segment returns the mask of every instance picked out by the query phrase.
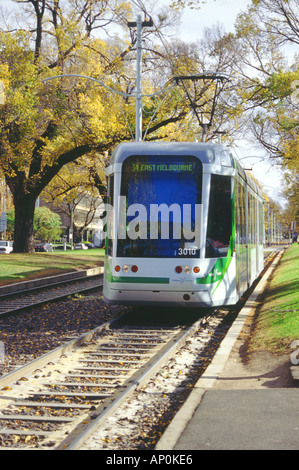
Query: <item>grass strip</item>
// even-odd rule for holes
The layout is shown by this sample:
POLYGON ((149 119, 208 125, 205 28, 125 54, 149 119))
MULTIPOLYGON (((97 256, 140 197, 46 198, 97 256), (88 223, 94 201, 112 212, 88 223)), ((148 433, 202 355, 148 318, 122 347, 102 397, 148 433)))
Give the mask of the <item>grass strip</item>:
POLYGON ((104 249, 93 249, 91 250, 78 250, 62 252, 35 253, 31 254, 21 254, 13 253, 0 255, 0 285, 4 285, 17 282, 34 279, 59 274, 96 267, 102 265, 104 260, 104 249))
POLYGON ((287 249, 279 265, 274 272, 264 296, 264 301, 259 311, 255 321, 253 335, 251 336, 249 348, 251 352, 264 350, 275 353, 283 354, 292 352, 291 343, 295 340, 299 340, 299 245, 294 244, 287 249))

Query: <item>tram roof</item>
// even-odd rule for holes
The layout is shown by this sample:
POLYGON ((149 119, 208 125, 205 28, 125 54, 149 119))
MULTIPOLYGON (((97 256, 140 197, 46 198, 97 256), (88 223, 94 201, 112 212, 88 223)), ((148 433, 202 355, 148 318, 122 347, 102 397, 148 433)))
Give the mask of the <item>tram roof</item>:
POLYGON ((130 142, 128 143, 122 143, 117 146, 112 155, 110 164, 121 163, 128 157, 134 155, 177 155, 196 156, 200 158, 203 164, 211 164, 215 163, 218 157, 227 158, 227 166, 235 167, 229 149, 222 144, 210 143, 184 142, 130 142))
POLYGON ((119 164, 123 163, 129 156, 154 155, 167 155, 172 156, 177 155, 184 156, 194 156, 200 158, 203 164, 209 164, 219 168, 237 171, 240 177, 257 193, 262 197, 261 190, 255 182, 243 168, 241 164, 234 158, 229 148, 221 143, 191 142, 128 142, 119 144, 113 151, 110 161, 110 165, 119 164))

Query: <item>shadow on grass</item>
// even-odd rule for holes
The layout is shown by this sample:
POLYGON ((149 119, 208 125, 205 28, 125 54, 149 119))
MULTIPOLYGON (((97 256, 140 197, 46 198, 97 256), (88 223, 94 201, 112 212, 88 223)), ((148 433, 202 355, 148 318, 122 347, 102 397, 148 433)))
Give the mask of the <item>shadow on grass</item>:
POLYGON ((299 280, 295 279, 294 280, 287 282, 282 283, 276 287, 272 286, 270 288, 267 293, 268 302, 269 301, 274 301, 283 300, 283 298, 287 296, 288 298, 291 296, 299 297, 298 281, 299 280))

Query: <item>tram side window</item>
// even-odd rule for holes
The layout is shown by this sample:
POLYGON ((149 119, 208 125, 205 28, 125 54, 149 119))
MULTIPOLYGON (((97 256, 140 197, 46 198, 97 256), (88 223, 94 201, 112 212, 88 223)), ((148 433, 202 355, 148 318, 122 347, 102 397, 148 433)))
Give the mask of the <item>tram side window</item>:
POLYGON ((211 175, 211 186, 209 204, 208 222, 206 246, 206 258, 221 257, 227 256, 230 241, 232 233, 232 210, 231 187, 231 176, 211 175))
POLYGON ((257 202, 254 196, 252 195, 253 214, 253 223, 252 221, 253 229, 253 235, 252 240, 253 238, 253 244, 256 245, 257 241, 257 202))
POLYGON ((262 202, 260 200, 259 205, 259 243, 261 243, 261 245, 264 241, 264 206, 262 202))
POLYGON ((240 182, 238 184, 238 210, 237 225, 238 241, 239 245, 243 245, 246 244, 246 236, 245 215, 245 189, 244 185, 240 182))
POLYGON ((256 203, 255 199, 251 193, 249 191, 248 198, 248 243, 252 245, 256 245, 256 203))

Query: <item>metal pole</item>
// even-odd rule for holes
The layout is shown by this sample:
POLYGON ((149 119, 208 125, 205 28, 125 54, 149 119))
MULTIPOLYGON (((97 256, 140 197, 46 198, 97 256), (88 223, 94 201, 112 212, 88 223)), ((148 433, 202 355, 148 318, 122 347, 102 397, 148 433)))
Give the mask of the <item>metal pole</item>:
POLYGON ((74 248, 73 229, 74 209, 74 199, 70 205, 70 228, 69 237, 69 241, 71 245, 71 250, 75 249, 74 248))
POLYGON ((271 244, 270 226, 270 203, 268 203, 268 246, 272 245, 271 244))
POLYGON ((142 139, 142 80, 141 76, 142 52, 142 20, 141 15, 137 15, 137 53, 136 76, 136 97, 135 104, 136 108, 135 113, 135 122, 136 120, 135 138, 136 142, 140 142, 142 139))
POLYGON ((141 15, 137 15, 137 22, 128 22, 128 26, 137 28, 136 35, 137 41, 136 45, 137 49, 136 79, 135 104, 135 141, 139 143, 142 139, 142 83, 142 28, 145 27, 150 27, 154 25, 152 19, 143 21, 141 15))
POLYGON ((271 245, 274 245, 274 212, 272 209, 271 214, 271 245))
MULTIPOLYGON (((6 185, 4 185, 4 191, 3 208, 3 212, 6 214, 6 185)), ((6 240, 6 233, 7 227, 7 223, 6 221, 4 230, 3 232, 4 240, 6 240)), ((6 217, 6 215, 4 216, 6 217)))

